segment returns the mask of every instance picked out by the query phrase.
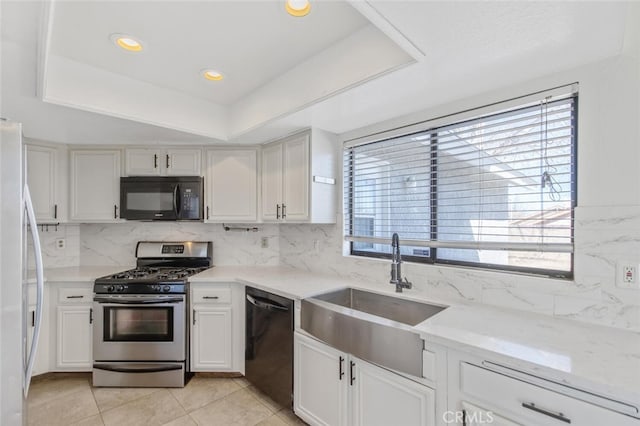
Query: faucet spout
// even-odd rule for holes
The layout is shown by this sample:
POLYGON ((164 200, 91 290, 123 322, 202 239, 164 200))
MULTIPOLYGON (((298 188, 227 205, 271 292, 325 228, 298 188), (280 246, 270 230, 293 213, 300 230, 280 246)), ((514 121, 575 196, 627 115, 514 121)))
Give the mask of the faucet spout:
POLYGON ((400 248, 399 237, 397 233, 392 234, 392 252, 391 275, 390 284, 396 285, 396 292, 402 292, 403 287, 408 289, 412 288, 412 284, 405 277, 403 281, 401 270, 401 265, 402 261, 401 257, 400 248))

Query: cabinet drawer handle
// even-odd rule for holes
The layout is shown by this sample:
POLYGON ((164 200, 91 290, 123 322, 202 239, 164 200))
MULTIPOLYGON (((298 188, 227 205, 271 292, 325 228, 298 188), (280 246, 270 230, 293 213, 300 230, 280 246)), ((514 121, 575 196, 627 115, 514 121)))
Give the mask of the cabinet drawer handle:
POLYGON ((285 219, 286 217, 286 205, 284 204, 282 204, 282 219, 285 219))
POLYGON ((77 299, 84 298, 84 296, 82 295, 72 295, 70 296, 66 296, 67 299, 77 299))
POLYGON ((156 154, 154 154, 154 168, 157 168, 158 166, 158 155, 156 154))
POLYGON ((355 362, 351 361, 350 362, 350 384, 352 387, 355 380, 354 371, 355 362))
POLYGON ((280 206, 281 205, 277 204, 276 217, 276 219, 280 219, 280 206))
POLYGON ((203 299, 219 299, 219 296, 203 296, 203 299))
POLYGON ((166 167, 167 169, 170 168, 170 157, 168 153, 166 156, 166 167))
POLYGON ((339 380, 343 380, 342 379, 344 375, 343 365, 344 361, 344 357, 340 356, 339 359, 339 380))
POLYGON ((546 410, 538 407, 533 403, 528 403, 524 402, 526 403, 522 403, 522 407, 533 411, 567 423, 571 423, 571 420, 569 418, 565 417, 563 413, 557 413, 546 410))
POLYGON ((90 308, 89 315, 89 323, 92 324, 93 322, 93 308, 90 308))
POLYGON ((54 204, 54 219, 57 219, 58 212, 58 208, 57 204, 54 204))

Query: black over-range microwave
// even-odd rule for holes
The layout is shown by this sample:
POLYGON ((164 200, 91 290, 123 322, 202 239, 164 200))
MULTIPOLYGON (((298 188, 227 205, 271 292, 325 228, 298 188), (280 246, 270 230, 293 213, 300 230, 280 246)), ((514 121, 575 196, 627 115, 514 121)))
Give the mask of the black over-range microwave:
POLYGON ((121 218, 131 220, 203 220, 203 178, 196 176, 182 176, 180 177, 121 177, 120 184, 120 196, 121 218))

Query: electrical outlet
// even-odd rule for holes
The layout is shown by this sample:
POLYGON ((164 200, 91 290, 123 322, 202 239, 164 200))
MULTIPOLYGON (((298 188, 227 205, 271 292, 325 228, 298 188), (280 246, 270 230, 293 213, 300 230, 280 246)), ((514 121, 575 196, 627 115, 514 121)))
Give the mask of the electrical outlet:
POLYGON ((66 240, 62 238, 60 238, 55 240, 55 245, 58 250, 62 250, 65 249, 66 245, 66 240))
POLYGON ((624 266, 623 267, 623 274, 622 278, 624 283, 631 284, 635 283, 636 281, 636 269, 634 266, 626 265, 624 266))
POLYGON ((268 248, 269 246, 269 241, 268 237, 262 237, 261 240, 261 247, 264 248, 268 248))
POLYGON ((638 265, 633 262, 624 261, 626 262, 618 262, 617 273, 617 286, 623 288, 636 288, 640 289, 640 281, 638 278, 638 265))

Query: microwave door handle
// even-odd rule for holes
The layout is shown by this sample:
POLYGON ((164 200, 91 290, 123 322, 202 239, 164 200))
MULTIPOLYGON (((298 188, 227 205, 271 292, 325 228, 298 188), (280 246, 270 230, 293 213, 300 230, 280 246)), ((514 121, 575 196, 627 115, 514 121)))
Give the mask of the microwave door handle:
POLYGON ((179 212, 178 209, 178 200, 179 186, 177 183, 174 187, 173 194, 173 209, 176 216, 177 219, 178 217, 179 212))

